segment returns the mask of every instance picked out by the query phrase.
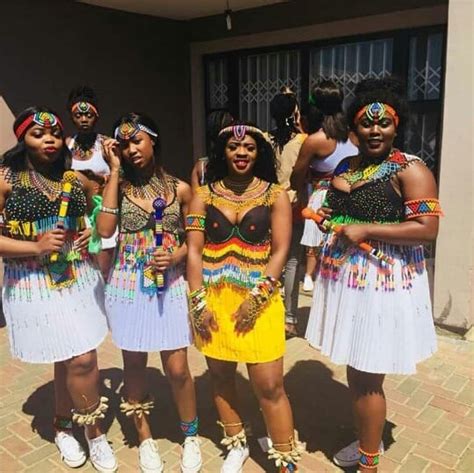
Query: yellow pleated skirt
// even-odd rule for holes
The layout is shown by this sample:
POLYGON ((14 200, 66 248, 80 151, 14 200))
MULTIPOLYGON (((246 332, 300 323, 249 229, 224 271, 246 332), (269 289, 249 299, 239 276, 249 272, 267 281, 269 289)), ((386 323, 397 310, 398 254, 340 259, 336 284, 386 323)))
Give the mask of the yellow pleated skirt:
POLYGON ((206 356, 220 360, 250 363, 259 363, 273 361, 283 356, 285 348, 284 306, 280 293, 275 294, 263 311, 258 317, 254 326, 250 331, 244 334, 237 334, 234 329, 235 323, 232 317, 246 296, 247 292, 239 289, 232 285, 223 285, 219 287, 208 288, 206 298, 208 307, 214 315, 218 326, 218 331, 212 331, 212 338, 210 342, 205 341, 195 334, 195 345, 206 356))

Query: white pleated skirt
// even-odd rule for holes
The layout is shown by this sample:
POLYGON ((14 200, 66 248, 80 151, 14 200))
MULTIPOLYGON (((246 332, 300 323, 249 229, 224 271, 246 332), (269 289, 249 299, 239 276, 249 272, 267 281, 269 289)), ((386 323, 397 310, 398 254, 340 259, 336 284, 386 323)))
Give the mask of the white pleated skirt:
MULTIPOLYGON (((304 225, 304 229, 301 241, 301 245, 314 248, 319 247, 322 243, 324 234, 320 231, 318 227, 314 221, 306 218, 304 225)), ((316 189, 312 194, 309 200, 308 205, 311 209, 316 210, 322 207, 324 201, 327 193, 327 189, 316 189)))
POLYGON ((390 374, 412 374, 416 372, 416 364, 429 357, 436 351, 437 344, 433 320, 427 273, 425 269, 421 271, 413 271, 407 284, 407 270, 402 268, 402 261, 395 256, 395 262, 390 280, 391 290, 386 290, 380 284, 381 280, 377 262, 368 259, 362 287, 354 287, 354 260, 347 259, 340 268, 337 278, 323 277, 320 270, 317 275, 308 325, 305 337, 313 347, 318 348, 336 364, 344 364, 364 372, 390 374))
POLYGON ((119 349, 138 352, 145 352, 171 350, 187 347, 192 344, 192 333, 188 317, 187 284, 183 275, 183 268, 171 268, 166 273, 166 291, 158 297, 156 292, 151 293, 143 291, 141 287, 142 274, 140 270, 136 272, 133 278, 116 267, 112 272, 106 288, 106 310, 113 341, 119 349), (124 297, 124 293, 121 289, 126 285, 129 297, 124 297))
POLYGON ((6 262, 2 295, 3 299, 3 309, 8 329, 12 356, 26 362, 35 363, 50 363, 63 361, 85 353, 98 347, 104 339, 108 330, 104 306, 104 291, 103 282, 99 272, 89 261, 73 261, 77 279, 71 286, 58 289, 49 289, 45 272, 11 260, 6 262))

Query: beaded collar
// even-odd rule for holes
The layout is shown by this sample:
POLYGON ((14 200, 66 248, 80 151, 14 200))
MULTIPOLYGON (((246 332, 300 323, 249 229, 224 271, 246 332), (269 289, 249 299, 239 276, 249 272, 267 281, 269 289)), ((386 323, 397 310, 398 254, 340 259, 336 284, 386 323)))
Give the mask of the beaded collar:
POLYGON ((415 159, 421 161, 419 158, 413 157, 408 158, 405 154, 401 153, 398 149, 393 149, 388 157, 381 162, 373 163, 375 162, 364 163, 362 156, 359 155, 344 161, 336 168, 334 175, 342 178, 348 182, 351 187, 360 182, 369 182, 381 180, 388 180, 392 176, 402 170, 415 159))

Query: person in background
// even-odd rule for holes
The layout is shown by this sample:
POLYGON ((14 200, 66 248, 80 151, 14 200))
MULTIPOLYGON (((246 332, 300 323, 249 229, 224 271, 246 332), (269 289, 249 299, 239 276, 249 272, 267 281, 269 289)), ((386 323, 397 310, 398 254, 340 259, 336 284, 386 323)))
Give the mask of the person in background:
POLYGON ((302 205, 299 200, 302 196, 291 189, 290 177, 302 145, 307 135, 301 131, 299 110, 296 96, 288 88, 283 88, 281 93, 276 95, 270 102, 270 113, 276 124, 276 128, 269 132, 277 163, 277 175, 279 183, 287 193, 292 207, 292 238, 288 258, 284 270, 285 311, 286 331, 288 336, 297 336, 297 317, 300 274, 299 270, 304 260, 303 248, 300 243, 304 224, 301 215, 302 205))
MULTIPOLYGON (((72 154, 72 169, 83 172, 90 178, 96 180, 102 189, 110 172, 109 167, 104 157, 103 143, 108 137, 95 131, 99 116, 98 99, 93 89, 89 86, 81 85, 72 89, 69 95, 67 105, 71 119, 78 132, 65 140, 72 154)), ((107 278, 112 260, 116 243, 116 233, 110 237, 100 242, 100 250, 96 256, 100 268, 105 281, 107 278)))
MULTIPOLYGON (((207 140, 210 151, 212 153, 220 130, 230 125, 234 121, 233 117, 227 110, 224 109, 220 110, 215 110, 208 115, 206 126, 207 140)), ((193 190, 206 183, 206 169, 209 159, 206 155, 205 157, 198 158, 193 168, 191 175, 191 185, 193 190)))
MULTIPOLYGON (((302 145, 290 179, 292 188, 302 194, 310 176, 312 191, 307 205, 314 210, 322 206, 334 168, 347 156, 355 155, 359 152, 349 139, 349 131, 342 108, 344 98, 342 89, 331 80, 320 80, 313 88, 310 96, 307 117, 309 136, 302 145)), ((303 286, 304 291, 313 291, 313 277, 316 267, 316 258, 322 241, 323 235, 314 222, 306 219, 301 240, 301 244, 306 247, 306 269, 303 286)))

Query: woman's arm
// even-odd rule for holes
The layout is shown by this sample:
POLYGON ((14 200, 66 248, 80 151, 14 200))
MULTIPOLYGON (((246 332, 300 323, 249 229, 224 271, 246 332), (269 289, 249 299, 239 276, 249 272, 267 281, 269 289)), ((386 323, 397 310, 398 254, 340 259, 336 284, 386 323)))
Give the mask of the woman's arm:
MULTIPOLYGON (((190 291, 194 291, 203 286, 203 279, 202 272, 203 268, 202 261, 202 256, 205 240, 205 235, 203 231, 187 231, 187 278, 190 291)), ((206 208, 205 204, 197 194, 194 195, 189 206, 189 214, 195 214, 206 215, 206 208)))
MULTIPOLYGON (((435 240, 438 232, 439 216, 418 216, 418 217, 405 221, 399 224, 389 224, 345 225, 341 233, 347 238, 355 243, 370 239, 383 241, 388 243, 402 245, 415 245, 427 243, 435 240)), ((430 170, 423 163, 414 163, 398 174, 398 181, 403 199, 406 202, 412 200, 432 198, 437 198, 437 188, 435 180, 430 170)))
POLYGON ((119 189, 120 159, 116 140, 112 139, 108 139, 104 141, 103 147, 105 157, 110 169, 110 175, 103 191, 103 197, 102 206, 107 209, 117 210, 117 214, 100 211, 97 218, 97 230, 100 236, 104 238, 108 238, 112 237, 116 229, 118 221, 119 189))
POLYGON ((290 203, 286 192, 281 192, 272 207, 271 216, 271 256, 267 264, 266 271, 266 275, 274 278, 279 279, 284 266, 286 262, 291 240, 292 216, 290 203))
POLYGON ((330 155, 335 150, 336 144, 335 140, 328 139, 323 131, 319 131, 309 136, 304 142, 300 149, 298 157, 294 166, 292 174, 290 178, 291 187, 299 193, 303 191, 309 169, 312 159, 322 159, 330 155))

